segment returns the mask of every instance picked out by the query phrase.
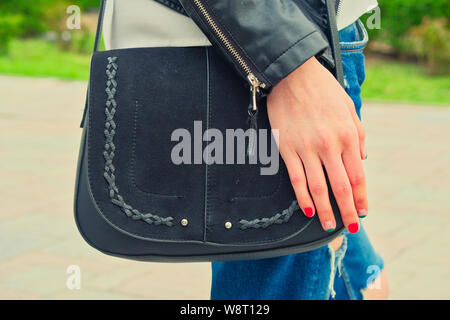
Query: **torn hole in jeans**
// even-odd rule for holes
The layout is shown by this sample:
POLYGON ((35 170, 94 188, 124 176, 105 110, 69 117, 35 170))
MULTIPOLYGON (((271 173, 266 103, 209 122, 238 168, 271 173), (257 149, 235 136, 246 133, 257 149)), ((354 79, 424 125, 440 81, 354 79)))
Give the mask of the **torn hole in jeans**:
POLYGON ((342 242, 339 249, 335 250, 332 245, 333 243, 328 244, 328 252, 330 256, 330 276, 328 288, 330 292, 331 298, 335 298, 336 293, 334 289, 334 283, 336 272, 338 270, 340 278, 341 276, 341 269, 342 261, 345 255, 347 248, 347 238, 344 234, 342 237, 342 242))

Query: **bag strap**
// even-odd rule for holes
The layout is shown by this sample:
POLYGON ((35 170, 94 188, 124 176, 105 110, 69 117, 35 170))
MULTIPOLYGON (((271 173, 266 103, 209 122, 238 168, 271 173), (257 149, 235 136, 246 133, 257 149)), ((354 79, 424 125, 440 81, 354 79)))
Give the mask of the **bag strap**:
POLYGON ((106 1, 107 0, 101 0, 101 1, 99 9, 98 20, 97 26, 93 52, 97 52, 100 44, 102 33, 103 21, 105 13, 106 1))
MULTIPOLYGON (((101 0, 99 9, 97 26, 93 52, 94 53, 98 51, 101 39, 102 33, 103 19, 104 19, 106 3, 107 0, 101 0)), ((84 109, 81 122, 80 124, 80 128, 83 128, 85 124, 85 120, 87 112, 88 107, 89 93, 89 85, 88 85, 84 109)))

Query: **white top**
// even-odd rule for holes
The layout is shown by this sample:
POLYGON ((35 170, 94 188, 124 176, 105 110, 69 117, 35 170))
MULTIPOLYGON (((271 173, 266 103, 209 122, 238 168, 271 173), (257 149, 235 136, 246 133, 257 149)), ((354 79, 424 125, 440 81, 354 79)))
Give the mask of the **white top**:
POLYGON ((338 30, 341 30, 348 26, 354 22, 360 17, 364 14, 374 9, 378 6, 377 0, 341 0, 338 7, 337 16, 337 24, 338 30))
POLYGON ((204 34, 190 18, 175 11, 153 0, 107 0, 103 25, 103 36, 106 50, 112 49, 138 47, 203 46, 211 44, 204 34))
MULTIPOLYGON (((105 15, 103 25, 103 29, 105 46, 107 50, 112 49, 136 47, 200 46, 211 45, 208 39, 191 19, 167 7, 152 0, 106 0, 105 15)), ((363 14, 377 7, 377 0, 341 0, 338 11, 337 20, 338 29, 341 30, 355 21, 363 14)))

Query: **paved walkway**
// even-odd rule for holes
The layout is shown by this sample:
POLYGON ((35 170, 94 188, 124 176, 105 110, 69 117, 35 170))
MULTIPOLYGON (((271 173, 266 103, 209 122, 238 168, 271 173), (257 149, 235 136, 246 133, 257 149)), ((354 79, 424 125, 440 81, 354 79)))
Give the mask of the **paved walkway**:
MULTIPOLYGON (((86 82, 67 82, 50 79, 32 79, 0 76, 0 195, 0 298, 123 299, 131 298, 168 299, 208 299, 210 268, 208 263, 177 264, 140 263, 105 256, 90 248, 79 235, 72 217, 72 206, 76 161, 81 130, 78 127, 83 107, 86 82), (81 290, 69 290, 66 286, 67 277, 66 270, 71 264, 81 267, 81 290)), ((412 299, 450 298, 450 108, 388 105, 367 105, 364 114, 367 131, 369 159, 366 163, 370 191, 371 213, 365 223, 373 242, 385 258, 391 282, 391 298, 412 299)))

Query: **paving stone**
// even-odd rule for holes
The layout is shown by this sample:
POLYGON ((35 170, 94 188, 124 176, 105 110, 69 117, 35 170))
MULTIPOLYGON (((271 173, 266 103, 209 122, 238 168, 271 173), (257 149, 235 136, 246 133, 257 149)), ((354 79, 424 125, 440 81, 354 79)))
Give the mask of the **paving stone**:
POLYGON ((210 279, 211 273, 210 268, 210 264, 206 263, 160 264, 162 263, 148 263, 149 273, 145 275, 137 277, 127 283, 116 288, 116 291, 127 294, 132 294, 151 299, 209 299, 210 279))
MULTIPOLYGON (((69 275, 66 273, 66 269, 47 266, 34 266, 25 272, 12 275, 1 281, 2 287, 9 289, 37 295, 44 296, 63 290, 68 290, 66 283, 69 275)), ((87 273, 83 272, 81 279, 90 277, 87 273)))

